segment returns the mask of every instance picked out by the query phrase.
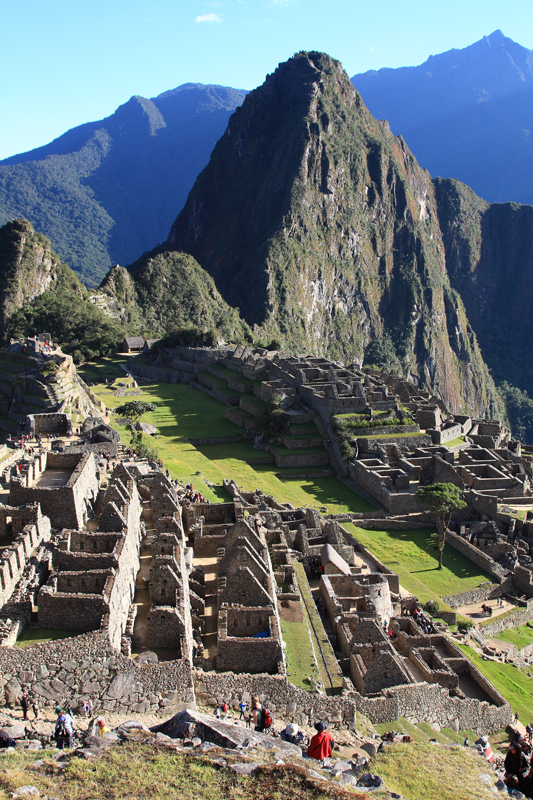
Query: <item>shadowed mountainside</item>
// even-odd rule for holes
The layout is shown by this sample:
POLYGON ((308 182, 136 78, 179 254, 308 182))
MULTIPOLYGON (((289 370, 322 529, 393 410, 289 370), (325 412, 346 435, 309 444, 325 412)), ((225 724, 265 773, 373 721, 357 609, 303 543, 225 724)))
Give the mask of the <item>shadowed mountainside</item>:
POLYGON ((245 320, 293 351, 323 353, 341 359, 381 361, 396 366, 440 392, 452 410, 468 407, 478 413, 490 413, 499 403, 460 299, 448 280, 434 188, 430 176, 419 167, 402 139, 393 137, 387 125, 373 119, 339 63, 325 54, 299 53, 268 76, 263 86, 251 92, 231 120, 172 228, 166 248, 190 253, 212 275, 219 290, 229 304, 239 307, 245 320))

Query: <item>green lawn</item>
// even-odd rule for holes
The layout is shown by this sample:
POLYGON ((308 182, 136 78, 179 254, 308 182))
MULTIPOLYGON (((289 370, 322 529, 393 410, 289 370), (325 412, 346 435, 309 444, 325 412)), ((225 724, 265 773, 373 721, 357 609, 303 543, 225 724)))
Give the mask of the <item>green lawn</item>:
POLYGON ((517 646, 520 649, 533 643, 533 628, 527 625, 523 625, 516 628, 509 628, 504 630, 500 633, 495 635, 493 638, 507 642, 517 646))
POLYGON ((309 630, 313 630, 313 642, 323 685, 328 693, 338 693, 342 688, 342 678, 339 665, 317 609, 302 563, 297 561, 293 561, 302 600, 302 608, 309 630))
POLYGON ((281 629, 286 648, 285 653, 287 662, 288 678, 291 683, 299 688, 309 691, 312 685, 304 679, 309 678, 315 681, 321 680, 314 658, 308 628, 304 618, 304 622, 292 622, 281 620, 281 629))
MULTIPOLYGON (((196 447, 186 440, 190 438, 216 438, 236 436, 243 433, 243 429, 224 417, 227 406, 215 399, 187 385, 154 382, 142 385, 142 396, 134 398, 156 403, 157 410, 144 416, 142 420, 156 425, 160 435, 155 441, 161 458, 173 477, 180 479, 184 483, 193 483, 210 502, 227 501, 230 497, 221 487, 223 479, 233 479, 248 492, 257 488, 283 502, 291 502, 295 507, 309 505, 317 508, 326 507, 329 513, 343 513, 349 511, 369 511, 374 507, 334 477, 295 479, 288 477, 278 478, 275 473, 280 471, 276 464, 249 466, 245 460, 270 456, 266 451, 254 450, 250 441, 196 447), (203 479, 207 479, 215 485, 214 489, 208 488, 203 479)), ((104 383, 91 388, 111 409, 120 405, 128 398, 116 398, 104 383)), ((127 443, 130 439, 124 426, 118 426, 111 422, 121 432, 122 442, 127 443)))
POLYGON ((345 527, 364 545, 370 549, 376 556, 399 575, 402 586, 411 593, 417 595, 423 604, 430 599, 437 599, 443 609, 446 605, 438 599, 442 596, 458 594, 473 589, 492 579, 467 558, 449 546, 444 549, 443 569, 439 571, 436 553, 431 536, 433 529, 424 529, 397 531, 373 531, 359 528, 350 523, 345 523, 345 527))
POLYGON ((465 440, 465 436, 459 436, 454 439, 444 443, 444 446, 448 447, 452 447, 460 445, 465 443, 466 439, 465 440))
POLYGON ((431 744, 415 742, 408 744, 399 744, 389 747, 372 759, 369 766, 369 771, 381 775, 388 789, 406 798, 429 800, 486 800, 494 796, 491 790, 497 776, 488 769, 479 756, 468 748, 459 747, 441 748, 431 744), (485 786, 480 780, 480 773, 490 773, 490 786, 485 786))
POLYGON ((517 667, 511 664, 492 661, 482 659, 473 649, 466 645, 459 644, 460 649, 471 659, 476 666, 490 681, 512 706, 514 713, 518 712, 521 720, 524 724, 533 719, 533 679, 529 677, 517 667))
POLYGON ((23 648, 33 645, 41 644, 60 639, 66 638, 70 638, 76 635, 76 631, 69 631, 65 630, 40 628, 34 629, 25 628, 21 635, 17 641, 16 646, 23 648))

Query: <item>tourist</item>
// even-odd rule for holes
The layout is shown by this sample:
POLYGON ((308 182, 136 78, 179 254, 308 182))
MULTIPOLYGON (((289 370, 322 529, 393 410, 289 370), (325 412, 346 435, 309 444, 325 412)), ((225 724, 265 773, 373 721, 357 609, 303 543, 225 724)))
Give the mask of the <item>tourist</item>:
POLYGON ((22 709, 23 715, 23 719, 26 720, 28 719, 28 711, 30 707, 31 703, 31 699, 28 693, 27 688, 24 688, 23 692, 19 700, 22 709))
POLYGON ((512 775, 519 777, 528 770, 528 763, 520 745, 513 741, 505 757, 504 764, 505 776, 506 778, 512 775))
POLYGON ((103 717, 99 717, 96 721, 95 729, 96 735, 103 738, 105 734, 108 730, 105 724, 103 717))
POLYGON ((34 697, 32 699, 31 705, 34 715, 34 720, 35 720, 39 719, 40 715, 40 710, 38 698, 34 697))
POLYGON ((245 719, 246 717, 245 712, 247 708, 247 704, 243 701, 242 700, 239 702, 240 714, 239 719, 245 719))
POLYGON ((228 718, 229 710, 228 706, 224 701, 221 705, 222 719, 225 720, 228 718))
POLYGON ((283 740, 296 745, 301 745, 304 737, 303 733, 299 729, 297 723, 289 723, 283 731, 281 731, 280 736, 283 740))
POLYGON ((221 716, 221 712, 219 707, 217 706, 214 711, 214 716, 219 720, 221 716))
POLYGON ((483 736, 476 740, 476 744, 480 749, 481 753, 492 766, 494 762, 494 754, 491 747, 487 736, 483 736))
POLYGON ((72 744, 74 728, 73 718, 67 713, 62 710, 56 722, 54 734, 58 749, 62 749, 66 746, 70 748, 72 744))
POLYGON ((307 752, 307 756, 321 762, 324 767, 326 760, 331 754, 334 743, 333 738, 330 733, 326 730, 326 724, 323 722, 317 722, 314 727, 318 731, 311 739, 307 752))

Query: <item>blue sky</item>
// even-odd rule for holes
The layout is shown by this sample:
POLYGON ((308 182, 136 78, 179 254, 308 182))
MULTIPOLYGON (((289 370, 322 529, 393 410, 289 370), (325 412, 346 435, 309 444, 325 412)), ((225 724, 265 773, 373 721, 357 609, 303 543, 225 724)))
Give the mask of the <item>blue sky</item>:
POLYGON ((526 47, 533 48, 533 2, 529 0, 347 0, 149 0, 3 0, 0 33, 0 97, 3 123, 0 127, 0 159, 44 144, 76 125, 107 116, 134 94, 150 97, 187 82, 217 83, 238 88, 255 88, 281 62, 300 50, 323 50, 341 61, 349 75, 372 69, 420 64, 430 55, 466 46, 497 29, 526 47))

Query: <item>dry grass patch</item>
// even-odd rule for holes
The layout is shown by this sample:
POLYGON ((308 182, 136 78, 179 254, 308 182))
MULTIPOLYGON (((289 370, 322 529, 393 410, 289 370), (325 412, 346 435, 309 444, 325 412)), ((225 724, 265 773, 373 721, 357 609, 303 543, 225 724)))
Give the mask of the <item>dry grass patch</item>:
MULTIPOLYGON (((100 760, 91 763, 75 758, 63 769, 45 755, 38 754, 46 762, 40 767, 34 767, 35 753, 16 753, 0 756, 0 800, 8 800, 10 793, 22 786, 30 784, 36 786, 42 794, 64 800, 198 800, 277 800, 362 800, 363 795, 347 791, 329 783, 326 790, 323 783, 309 778, 308 773, 301 767, 289 764, 284 766, 261 765, 257 777, 239 776, 229 768, 219 767, 203 756, 187 755, 157 748, 150 744, 127 742, 112 749, 100 760)), ((243 754, 236 753, 229 761, 243 761, 243 754)))
MULTIPOLYGON (((386 749, 384 753, 377 755, 370 764, 371 771, 382 776, 389 790, 399 793, 409 800, 420 798, 427 800, 485 800, 495 797, 489 786, 485 786, 480 779, 480 774, 490 774, 489 766, 476 752, 462 747, 414 743, 395 745, 386 749)), ((496 778, 493 773, 490 780, 495 783, 496 778)))

